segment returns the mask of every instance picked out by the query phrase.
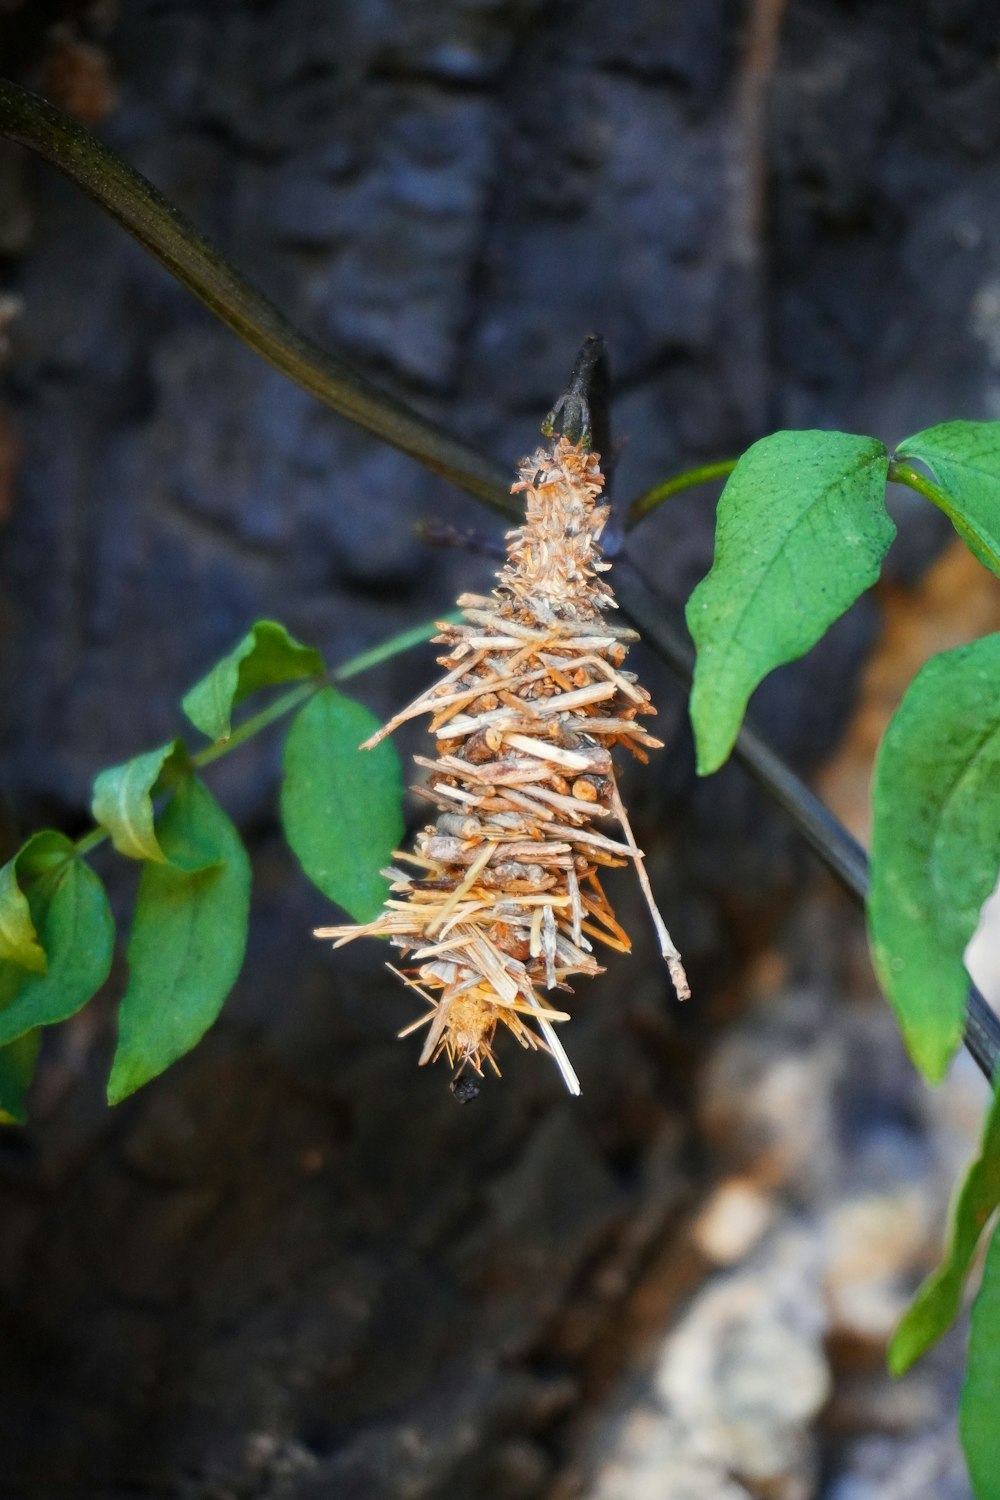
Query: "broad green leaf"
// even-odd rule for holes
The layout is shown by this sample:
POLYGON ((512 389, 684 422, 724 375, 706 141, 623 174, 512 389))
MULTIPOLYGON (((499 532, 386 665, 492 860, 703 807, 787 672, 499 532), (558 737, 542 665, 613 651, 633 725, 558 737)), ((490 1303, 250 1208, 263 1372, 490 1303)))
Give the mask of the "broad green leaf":
POLYGON ((716 771, 730 754, 751 693, 771 670, 804 654, 865 589, 877 580, 882 559, 896 531, 883 506, 889 455, 876 439, 837 432, 784 431, 758 441, 741 457, 719 500, 713 568, 689 598, 685 616, 698 650, 691 707, 700 775, 716 771))
POLYGON ((361 705, 329 687, 319 692, 299 713, 291 726, 284 753, 284 777, 281 794, 281 815, 286 836, 306 875, 327 897, 345 909, 356 921, 372 920, 381 907, 388 891, 382 871, 403 834, 402 785, 398 756, 389 740, 366 752, 356 748, 378 728, 378 721, 361 705))
POLYGON ((118 1103, 191 1049, 214 1022, 241 969, 246 945, 251 866, 233 823, 200 782, 188 777, 180 783, 157 825, 157 838, 169 863, 147 863, 143 866, 128 949, 129 979, 119 1012, 118 1042, 108 1087, 109 1103, 118 1103))
POLYGON ((959 1311, 964 1283, 980 1237, 990 1217, 1000 1203, 1000 1095, 1000 1091, 993 1095, 984 1128, 979 1156, 972 1164, 953 1203, 947 1249, 941 1264, 920 1287, 893 1334, 888 1353, 889 1367, 893 1374, 902 1375, 950 1327, 959 1311))
POLYGON ((912 1059, 931 1081, 939 1081, 962 1037, 968 981, 962 954, 979 921, 981 907, 996 884, 1000 855, 1000 683, 1000 635, 994 635, 932 658, 916 676, 886 731, 876 761, 873 792, 873 827, 868 921, 874 961, 882 985, 895 1011, 912 1059))
POLYGON ((896 457, 919 460, 926 465, 954 505, 946 511, 956 530, 976 556, 993 572, 1000 574, 1000 422, 952 421, 925 430, 904 441, 897 449, 896 457))
POLYGON ((104 983, 110 970, 114 952, 114 923, 103 884, 87 864, 73 857, 39 878, 29 887, 31 912, 49 959, 45 973, 27 973, 13 962, 0 962, 0 1048, 38 1027, 63 1021, 78 1011, 104 983))
POLYGON ((152 796, 171 772, 183 772, 190 764, 185 746, 181 740, 176 740, 100 773, 95 780, 92 799, 92 812, 96 822, 108 831, 115 848, 122 854, 135 859, 163 862, 166 858, 156 838, 152 796))
POLYGON ((39 942, 28 899, 21 887, 21 880, 28 880, 71 857, 73 850, 71 842, 63 835, 51 830, 43 830, 31 836, 14 857, 0 869, 0 961, 14 964, 33 973, 44 974, 47 965, 46 952, 39 942))
POLYGON ((26 1097, 33 1075, 41 1040, 39 1032, 31 1032, 5 1047, 0 1048, 0 1124, 16 1124, 23 1125, 26 1121, 26 1097))
POLYGON ((1000 1234, 994 1232, 985 1260, 981 1285, 972 1309, 967 1367, 960 1407, 960 1433, 976 1500, 1000 1500, 1000 1421, 997 1416, 1000 1399, 1000 1234))
POLYGON ((231 734, 231 711, 249 695, 261 688, 323 675, 324 663, 318 652, 297 642, 281 624, 267 619, 255 623, 243 640, 185 695, 182 701, 183 710, 194 725, 213 741, 225 740, 231 734))

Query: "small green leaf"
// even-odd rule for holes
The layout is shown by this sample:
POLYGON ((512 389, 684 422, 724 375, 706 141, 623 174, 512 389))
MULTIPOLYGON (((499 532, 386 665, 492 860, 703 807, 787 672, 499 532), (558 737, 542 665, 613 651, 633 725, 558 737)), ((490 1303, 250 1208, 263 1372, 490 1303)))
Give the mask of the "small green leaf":
POLYGON ((86 863, 77 858, 70 858, 30 886, 31 913, 43 941, 48 963, 45 973, 28 973, 12 962, 0 962, 0 1048, 38 1027, 61 1021, 76 1013, 104 983, 110 970, 114 952, 114 923, 103 884, 86 863))
POLYGON ((985 1260, 981 1285, 972 1309, 967 1368, 960 1406, 960 1433, 976 1500, 1000 1500, 1000 1422, 998 1418, 998 1393, 1000 1389, 1000 1234, 994 1232, 985 1260))
POLYGON ((96 822, 108 831, 115 848, 122 854, 135 859, 163 862, 166 858, 156 838, 152 797, 171 773, 183 772, 191 765, 182 740, 176 740, 100 773, 95 780, 92 799, 92 812, 96 822))
POLYGON ((14 857, 0 869, 0 961, 10 962, 34 973, 44 974, 47 966, 46 952, 39 942, 28 899, 21 887, 21 880, 30 878, 73 856, 73 846, 66 837, 52 830, 43 830, 31 836, 14 857))
POLYGON ((284 755, 284 777, 281 794, 281 815, 286 836, 306 875, 330 899, 340 905, 358 922, 373 919, 385 900, 388 885, 380 873, 403 834, 402 783, 398 757, 389 740, 367 752, 356 748, 378 728, 378 721, 361 705, 329 687, 319 692, 298 714, 290 729, 284 755))
POLYGON ((231 734, 231 711, 249 695, 261 688, 323 675, 325 668, 319 653, 295 640, 281 624, 267 619, 255 623, 243 640, 185 695, 182 701, 183 710, 194 725, 213 741, 225 740, 231 734))
POLYGON ((985 1226, 1000 1202, 1000 1093, 994 1093, 985 1123, 979 1155, 969 1168, 959 1193, 953 1203, 947 1248, 941 1264, 922 1284, 894 1332, 888 1352, 889 1367, 893 1374, 901 1375, 938 1340, 951 1325, 959 1312, 963 1286, 978 1243, 985 1226))
POLYGON ((947 512, 957 531, 977 558, 995 573, 1000 573, 1000 422, 952 421, 929 428, 905 440, 897 449, 897 457, 918 460, 927 466, 955 506, 947 512))
POLYGON ((118 1042, 108 1089, 109 1103, 118 1103, 192 1048, 215 1020, 241 969, 246 945, 251 866, 233 823, 200 782, 188 777, 181 782, 157 824, 157 838, 169 863, 147 863, 143 866, 128 949, 129 981, 120 1007, 118 1042))
POLYGON ((783 431, 758 441, 741 457, 720 497, 713 568, 689 598, 685 616, 698 651, 691 705, 701 775, 717 771, 731 751, 751 693, 771 670, 804 654, 878 576, 882 559, 896 531, 883 506, 889 458, 883 444, 872 438, 824 431, 783 431))
POLYGON ((978 924, 981 907, 995 886, 1000 862, 1000 801, 996 796, 1000 767, 1000 635, 993 635, 931 659, 916 676, 887 729, 876 760, 873 793, 873 828, 868 919, 874 963, 883 987, 896 1012, 911 1058, 931 1081, 940 1081, 963 1033, 968 978, 963 965, 964 950, 978 924))
POLYGON ((27 1034, 16 1041, 0 1049, 0 1124, 14 1124, 23 1125, 26 1121, 26 1097, 33 1075, 41 1040, 40 1033, 36 1031, 27 1034))

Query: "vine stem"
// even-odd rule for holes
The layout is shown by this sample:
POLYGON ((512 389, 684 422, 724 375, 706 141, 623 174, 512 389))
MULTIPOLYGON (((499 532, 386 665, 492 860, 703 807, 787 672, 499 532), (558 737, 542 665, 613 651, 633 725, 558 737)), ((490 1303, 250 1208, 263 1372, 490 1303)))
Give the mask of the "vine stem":
MULTIPOLYGON (((196 770, 202 769, 227 755, 302 705, 329 683, 346 681, 399 654, 429 640, 441 620, 458 619, 458 613, 453 611, 420 625, 411 627, 356 655, 320 678, 312 678, 287 691, 261 710, 238 725, 226 739, 207 746, 190 757, 190 766, 196 770)), ((107 831, 97 825, 75 841, 74 850, 77 856, 86 855, 109 838, 107 831)), ((167 782, 160 788, 165 791, 167 782)))
POLYGON ((456 484, 508 517, 520 519, 504 474, 471 447, 405 405, 296 328, 273 303, 228 262, 148 180, 69 117, 43 99, 6 80, 0 79, 0 133, 44 157, 90 195, 216 316, 268 362, 328 406, 456 484))
POLYGON ((995 574, 1000 575, 1000 557, 992 540, 970 521, 968 516, 957 509, 949 495, 927 477, 909 465, 893 460, 889 464, 888 480, 907 486, 929 500, 945 514, 962 537, 972 544, 995 574))
POLYGON ((685 490, 714 479, 728 476, 736 466, 738 459, 728 459, 699 466, 683 472, 639 495, 628 507, 625 524, 626 530, 630 530, 662 503, 685 490))

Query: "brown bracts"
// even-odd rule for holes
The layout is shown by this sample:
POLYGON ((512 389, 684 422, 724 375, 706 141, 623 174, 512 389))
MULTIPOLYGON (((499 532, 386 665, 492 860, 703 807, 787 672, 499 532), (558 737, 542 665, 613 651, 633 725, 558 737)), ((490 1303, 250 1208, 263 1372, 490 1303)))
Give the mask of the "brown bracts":
POLYGON ((640 759, 660 744, 639 721, 656 710, 623 661, 636 632, 608 622, 604 613, 615 606, 599 544, 609 509, 598 502, 604 482, 596 455, 562 435, 523 462, 513 491, 526 496, 525 524, 508 535, 508 558, 491 597, 461 596, 462 623, 442 625, 444 676, 367 742, 368 749, 409 718, 428 713, 437 758, 416 758, 428 780, 418 791, 438 812, 391 871, 391 896, 379 918, 367 925, 318 929, 317 935, 341 944, 363 935, 387 937, 408 959, 399 977, 424 1000, 429 1010, 400 1035, 428 1027, 420 1062, 444 1056, 456 1070, 499 1071, 493 1051, 497 1026, 505 1026, 524 1047, 549 1050, 572 1094, 580 1084, 553 1027, 570 1018, 555 995, 570 994, 569 978, 602 972, 593 952, 597 943, 626 953, 631 946, 603 891, 603 868, 634 864, 679 998, 689 995, 681 960, 653 900, 643 862, 618 791, 611 751, 621 744, 640 759))

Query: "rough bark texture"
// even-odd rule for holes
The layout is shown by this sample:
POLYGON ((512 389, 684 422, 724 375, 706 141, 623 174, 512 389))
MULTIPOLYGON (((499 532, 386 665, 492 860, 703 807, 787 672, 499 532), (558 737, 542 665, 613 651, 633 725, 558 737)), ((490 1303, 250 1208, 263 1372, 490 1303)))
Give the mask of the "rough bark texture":
MULTIPOLYGON (((212 787, 255 839, 256 895, 249 964, 222 1021, 193 1056, 114 1114, 103 1107, 113 996, 52 1038, 29 1132, 0 1137, 0 1446, 5 1500, 121 1500, 130 1495, 289 1500, 539 1496, 580 1462, 580 1433, 639 1342, 701 1272, 665 1247, 707 1177, 734 1169, 725 1131, 695 1126, 694 1079, 745 983, 725 987, 810 865, 734 769, 696 788, 681 696, 644 667, 672 747, 630 790, 631 805, 698 997, 679 1017, 637 909, 637 952, 581 997, 573 1044, 584 1097, 570 1101, 542 1058, 511 1058, 506 1080, 465 1110, 392 1034, 411 1012, 364 948, 331 956, 307 936, 331 915, 282 851, 274 829, 277 740, 263 739, 219 766, 212 787)), ((131 0, 112 25, 106 7, 0 7, 3 64, 38 87, 46 48, 49 87, 92 117, 120 99, 100 128, 297 320, 511 467, 528 450, 587 330, 605 332, 612 350, 621 496, 781 426, 835 426, 897 440, 935 419, 1000 415, 1000 29, 989 1, 855 4, 825 0, 538 4, 535 0, 438 0, 435 4, 131 0)), ((273 615, 337 660, 487 584, 481 558, 423 550, 411 527, 426 514, 488 528, 469 501, 345 425, 253 358, 69 185, 21 154, 0 149, 0 256, 21 313, 12 327, 0 445, 3 791, 9 839, 45 818, 80 824, 94 773, 178 732, 177 697, 259 615, 273 615)), ((776 674, 756 699, 757 718, 797 766, 814 767, 836 741, 878 618, 866 600, 803 662, 776 674)), ((867 1033, 828 1017, 839 989, 871 987, 837 913, 799 919, 790 958, 753 971, 757 994, 805 984, 815 998, 787 1047, 820 1057, 829 1107, 858 1108, 822 1047, 830 1026, 845 1061, 867 1033)), ((668 597, 684 599, 711 558, 711 502, 702 492, 672 504, 637 536, 634 550, 668 597)), ((879 1028, 867 1099, 898 1176, 928 1151, 899 1054, 879 1028)), ((939 546, 943 527, 914 497, 900 497, 894 577, 914 578, 939 546)), ((434 672, 428 655, 396 662, 363 682, 367 701, 386 715, 434 672)), ((789 1461, 802 1486, 753 1493, 818 1495, 826 1481, 789 1461)), ((777 1180, 794 1204, 804 1189, 793 1173, 777 1180)))

